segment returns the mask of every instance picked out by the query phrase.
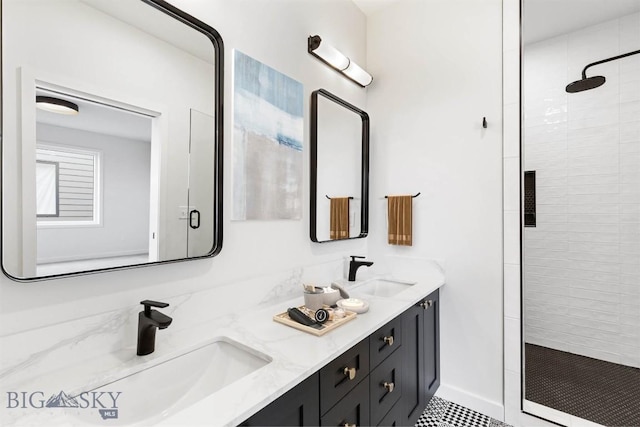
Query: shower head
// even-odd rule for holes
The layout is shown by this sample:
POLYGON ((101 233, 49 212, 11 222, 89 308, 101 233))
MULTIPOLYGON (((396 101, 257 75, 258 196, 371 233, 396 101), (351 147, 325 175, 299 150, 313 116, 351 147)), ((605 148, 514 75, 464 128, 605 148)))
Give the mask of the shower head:
POLYGON ((591 63, 584 67, 582 71, 582 79, 574 82, 566 86, 566 92, 571 93, 576 93, 596 88, 604 84, 606 80, 604 76, 596 76, 587 78, 586 73, 587 69, 593 66, 624 58, 634 55, 640 54, 640 50, 634 51, 619 55, 609 58, 591 63))
POLYGON ((566 86, 566 92, 571 93, 575 93, 584 91, 596 88, 604 84, 607 79, 603 76, 593 76, 595 77, 584 78, 580 80, 571 83, 566 86))

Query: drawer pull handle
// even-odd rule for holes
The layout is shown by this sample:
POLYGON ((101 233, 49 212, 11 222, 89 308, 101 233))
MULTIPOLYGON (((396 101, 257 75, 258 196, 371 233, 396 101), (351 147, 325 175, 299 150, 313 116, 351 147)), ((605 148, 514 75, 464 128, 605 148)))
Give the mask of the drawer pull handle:
POLYGON ((433 305, 433 301, 431 300, 427 300, 422 302, 418 305, 424 309, 428 309, 429 308, 433 305))
POLYGON ((394 337, 392 336, 384 336, 383 339, 384 343, 388 345, 388 346, 392 346, 394 342, 394 337))
POLYGON ((343 427, 357 427, 357 425, 355 424, 351 424, 347 422, 346 421, 343 425, 343 427))
POLYGON ((343 371, 343 374, 351 380, 355 379, 356 375, 356 368, 353 368, 345 367, 343 371))
POLYGON ((394 391, 395 385, 393 382, 385 382, 381 385, 390 393, 391 393, 394 391))

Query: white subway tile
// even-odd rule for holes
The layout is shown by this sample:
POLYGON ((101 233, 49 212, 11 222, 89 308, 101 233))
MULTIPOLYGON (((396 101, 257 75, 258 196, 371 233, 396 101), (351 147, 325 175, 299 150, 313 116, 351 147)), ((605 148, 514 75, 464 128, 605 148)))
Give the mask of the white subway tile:
POLYGON ((589 319, 595 321, 607 323, 618 323, 621 317, 619 313, 615 312, 608 312, 592 310, 586 308, 574 307, 569 308, 570 315, 574 318, 584 318, 589 319))
POLYGON ((620 53, 637 50, 640 39, 640 13, 635 13, 630 15, 624 16, 619 19, 620 42, 620 53))
MULTIPOLYGON (((588 218, 582 222, 571 222, 567 223, 565 229, 569 232, 585 232, 608 233, 619 233, 619 225, 617 223, 596 223, 587 215, 592 215, 591 211, 587 209, 574 209, 579 212, 579 215, 584 215, 588 218)), ((619 214, 612 214, 617 217, 619 214)), ((582 207, 582 205, 577 205, 578 207, 582 207)))
MULTIPOLYGON (((572 254, 580 253, 586 256, 592 255, 596 257, 606 255, 613 256, 617 258, 619 249, 619 245, 617 242, 613 243, 600 243, 588 241, 589 242, 579 242, 573 241, 568 244, 570 258, 572 254)), ((576 229, 571 231, 577 231, 576 229)))
POLYGON ((588 280, 597 281, 607 283, 618 283, 619 279, 619 274, 615 272, 604 272, 584 270, 572 269, 567 271, 565 276, 573 279, 588 280))
POLYGON ((520 290, 521 286, 520 279, 520 266, 512 264, 504 264, 504 313, 505 317, 509 317, 519 319, 520 315, 521 294, 520 290))
POLYGON ((519 104, 515 103, 504 105, 504 121, 503 128, 504 132, 503 137, 503 155, 505 158, 516 157, 519 159, 520 153, 520 116, 519 104))
POLYGON ((619 354, 613 353, 606 351, 606 343, 601 344, 602 348, 594 348, 582 345, 571 343, 569 346, 569 350, 570 352, 606 361, 613 363, 619 363, 621 362, 619 354))
POLYGON ((520 350, 521 346, 520 333, 520 320, 512 318, 505 318, 504 322, 505 346, 505 369, 515 372, 520 372, 520 350))
POLYGON ((620 298, 618 293, 606 292, 591 290, 587 289, 573 288, 570 291, 570 295, 575 298, 589 299, 600 302, 616 303, 620 303, 620 298))
POLYGON ((505 158, 503 171, 504 175, 503 179, 504 181, 504 211, 520 211, 520 160, 517 156, 511 158, 505 158))
MULTIPOLYGON (((571 243, 571 247, 573 250, 570 250, 567 255, 567 259, 572 260, 587 261, 604 263, 608 265, 615 264, 619 262, 620 258, 617 248, 618 245, 614 244, 610 244, 617 250, 614 251, 612 250, 608 253, 597 252, 581 250, 574 250, 580 248, 576 247, 574 243, 571 243)), ((588 243, 589 246, 593 245, 592 243, 588 243)), ((582 241, 581 244, 585 244, 582 241)))
POLYGON ((606 243, 616 243, 620 241, 620 237, 618 233, 591 232, 570 232, 570 238, 571 242, 583 242, 606 243))
POLYGON ((506 212, 504 215, 504 222, 505 226, 504 235, 504 262, 508 264, 520 264, 520 216, 519 212, 506 212))

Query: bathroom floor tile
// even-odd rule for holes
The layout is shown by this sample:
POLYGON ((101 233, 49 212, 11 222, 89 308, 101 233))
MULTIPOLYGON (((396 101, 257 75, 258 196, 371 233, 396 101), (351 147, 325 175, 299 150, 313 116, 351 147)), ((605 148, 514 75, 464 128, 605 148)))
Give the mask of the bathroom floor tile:
POLYGON ((417 422, 416 427, 511 427, 506 424, 452 402, 434 396, 417 422))
POLYGON ((533 402, 600 424, 610 426, 640 426, 640 405, 637 400, 640 395, 640 369, 531 344, 525 343, 525 359, 526 399, 533 402))

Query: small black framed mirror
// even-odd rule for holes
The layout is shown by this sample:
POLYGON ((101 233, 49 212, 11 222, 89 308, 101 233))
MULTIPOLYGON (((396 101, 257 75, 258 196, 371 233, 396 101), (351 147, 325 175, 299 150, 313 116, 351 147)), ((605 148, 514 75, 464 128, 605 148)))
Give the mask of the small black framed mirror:
POLYGON ((0 0, 2 28, 2 270, 9 278, 20 281, 30 281, 209 257, 219 254, 222 246, 222 223, 224 48, 221 36, 215 29, 163 0, 114 1, 110 0, 0 0))
POLYGON ((341 240, 364 238, 368 233, 369 175, 369 146, 370 122, 369 115, 364 111, 324 89, 313 91, 311 98, 311 107, 310 208, 310 237, 313 242, 320 243, 341 240))

